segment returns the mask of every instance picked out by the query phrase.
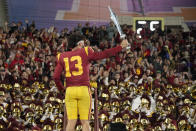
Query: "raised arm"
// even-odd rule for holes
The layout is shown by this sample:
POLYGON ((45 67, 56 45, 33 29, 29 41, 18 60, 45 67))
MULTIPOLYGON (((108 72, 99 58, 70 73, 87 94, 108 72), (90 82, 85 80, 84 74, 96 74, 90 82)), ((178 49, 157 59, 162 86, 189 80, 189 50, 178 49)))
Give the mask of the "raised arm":
POLYGON ((92 48, 89 47, 85 50, 89 50, 87 52, 89 53, 87 53, 89 60, 98 60, 102 59, 107 58, 116 54, 122 50, 122 48, 123 48, 127 47, 128 43, 127 40, 123 40, 119 46, 109 49, 105 50, 101 52, 94 52, 92 48))

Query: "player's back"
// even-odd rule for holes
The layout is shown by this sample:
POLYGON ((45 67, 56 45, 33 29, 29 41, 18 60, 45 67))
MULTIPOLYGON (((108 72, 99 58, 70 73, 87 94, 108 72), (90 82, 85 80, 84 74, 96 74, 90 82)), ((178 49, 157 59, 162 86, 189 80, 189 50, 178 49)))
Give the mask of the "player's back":
POLYGON ((107 58, 114 55, 122 50, 122 45, 109 49, 99 52, 94 52, 92 48, 91 47, 87 47, 75 50, 76 51, 66 52, 57 55, 57 65, 55 69, 53 78, 59 90, 65 89, 60 81, 60 75, 63 69, 65 70, 66 83, 66 87, 73 86, 90 86, 89 79, 89 65, 90 67, 89 61, 98 60, 102 59, 107 58))
POLYGON ((80 49, 78 49, 74 51, 65 52, 60 55, 60 61, 63 67, 65 72, 66 82, 66 87, 73 86, 89 86, 89 66, 90 66, 87 55, 84 48, 80 49))

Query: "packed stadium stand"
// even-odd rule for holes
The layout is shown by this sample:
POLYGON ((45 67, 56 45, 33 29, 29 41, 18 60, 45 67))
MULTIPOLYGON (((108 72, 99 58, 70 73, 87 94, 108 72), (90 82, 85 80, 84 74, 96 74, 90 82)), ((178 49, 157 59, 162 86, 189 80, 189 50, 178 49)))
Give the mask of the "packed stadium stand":
MULTIPOLYGON (((7 0, 9 23, 7 20, 2 27, 0 25, 0 131, 61 131, 65 130, 66 121, 65 102, 65 93, 58 90, 53 79, 53 75, 56 64, 56 57, 58 53, 71 50, 80 36, 85 36, 86 40, 86 46, 91 46, 95 52, 103 51, 116 46, 120 44, 121 40, 118 32, 113 22, 109 22, 110 16, 106 5, 110 5, 119 16, 122 30, 126 35, 127 40, 130 44, 130 48, 126 49, 116 55, 106 59, 91 62, 90 72, 91 90, 93 98, 92 105, 92 112, 90 123, 92 131, 178 131, 196 131, 196 28, 196 16, 189 13, 196 11, 196 2, 193 0, 179 0, 178 2, 170 0, 144 0, 143 2, 134 0, 121 0, 109 1, 100 0, 100 2, 84 0, 66 0, 66 3, 62 0, 51 1, 45 0, 21 0, 20 2, 13 0, 7 0), (144 21, 148 22, 157 21, 160 23, 156 26, 152 28, 147 24, 144 26, 140 26, 139 21, 144 21), (170 18, 174 20, 183 20, 182 24, 176 25, 170 18), (126 24, 125 17, 130 18, 131 24, 126 24), (138 19, 133 17, 143 17, 144 19, 138 19), (91 13, 87 14, 89 10, 93 10, 91 13)), ((82 131, 81 123, 79 119, 77 120, 76 131, 82 131)), ((66 86, 64 72, 62 72, 62 82, 66 86)), ((6 18, 1 15, 1 18, 6 18)))

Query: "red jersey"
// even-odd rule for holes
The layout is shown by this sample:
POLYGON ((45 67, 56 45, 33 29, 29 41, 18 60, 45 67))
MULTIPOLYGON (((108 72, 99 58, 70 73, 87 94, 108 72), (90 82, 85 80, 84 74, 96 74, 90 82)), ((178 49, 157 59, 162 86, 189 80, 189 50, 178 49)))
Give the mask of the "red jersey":
POLYGON ((87 47, 75 50, 76 51, 65 52, 57 55, 57 64, 54 72, 54 76, 53 77, 57 87, 58 87, 59 90, 65 89, 61 82, 60 80, 60 76, 63 70, 65 71, 66 83, 66 87, 75 86, 90 86, 89 77, 89 73, 90 61, 95 60, 103 59, 114 55, 122 50, 122 46, 118 46, 113 48, 105 50, 101 52, 94 52, 92 48, 91 47, 87 47))

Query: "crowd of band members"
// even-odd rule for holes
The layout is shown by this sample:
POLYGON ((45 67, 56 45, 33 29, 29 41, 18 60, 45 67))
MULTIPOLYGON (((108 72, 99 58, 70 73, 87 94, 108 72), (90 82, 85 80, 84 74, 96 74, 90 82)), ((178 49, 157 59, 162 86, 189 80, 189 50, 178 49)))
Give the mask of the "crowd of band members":
MULTIPOLYGON (((90 69, 90 81, 97 84, 98 95, 99 123, 100 130, 108 130, 110 123, 125 123, 127 130, 173 130, 194 130, 196 127, 196 112, 195 97, 193 91, 195 88, 195 67, 196 63, 195 54, 195 33, 193 30, 189 35, 178 30, 162 31, 158 29, 152 33, 147 27, 141 31, 141 36, 137 35, 130 26, 124 25, 121 27, 126 34, 128 40, 131 45, 130 49, 124 50, 117 55, 103 60, 97 61, 92 63, 90 69)), ((6 24, 5 27, 0 29, 0 98, 1 102, 0 107, 0 128, 11 130, 60 130, 63 128, 64 102, 64 93, 58 91, 52 78, 56 62, 56 55, 60 52, 71 50, 70 43, 76 42, 75 38, 80 35, 85 35, 88 41, 86 45, 91 47, 96 51, 101 51, 120 44, 120 38, 113 23, 98 27, 87 23, 84 25, 78 24, 78 26, 71 30, 65 29, 59 31, 53 26, 48 29, 37 29, 34 22, 30 23, 26 21, 25 25, 20 22, 16 23, 6 24)), ((92 128, 94 125, 94 118, 92 114, 91 122, 92 128)), ((77 130, 81 129, 79 121, 77 125, 77 130)), ((91 88, 93 97, 94 97, 94 88, 91 88)), ((62 81, 65 78, 62 72, 62 81)), ((94 113, 94 104, 92 110, 94 113)))

